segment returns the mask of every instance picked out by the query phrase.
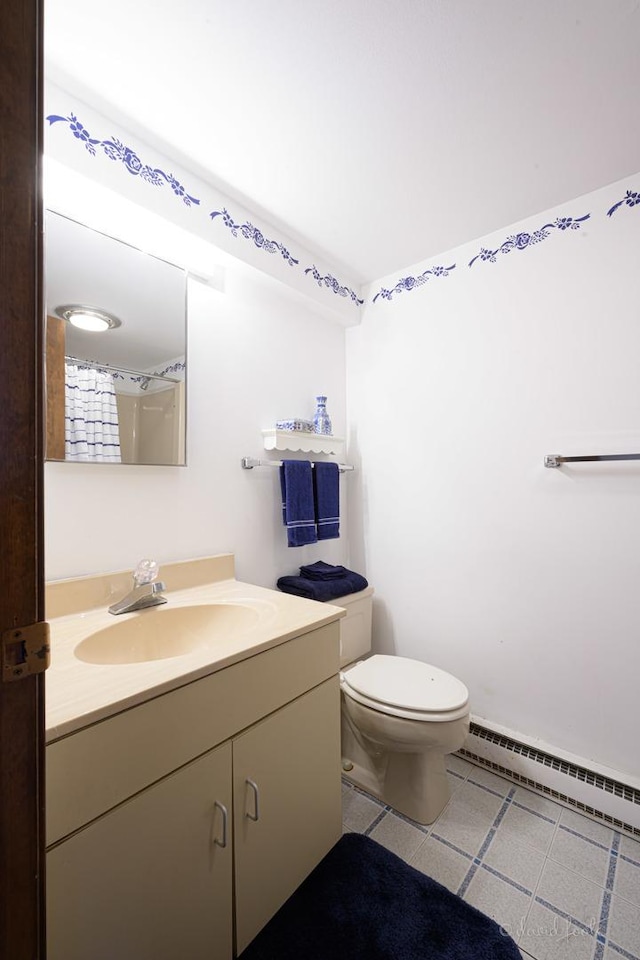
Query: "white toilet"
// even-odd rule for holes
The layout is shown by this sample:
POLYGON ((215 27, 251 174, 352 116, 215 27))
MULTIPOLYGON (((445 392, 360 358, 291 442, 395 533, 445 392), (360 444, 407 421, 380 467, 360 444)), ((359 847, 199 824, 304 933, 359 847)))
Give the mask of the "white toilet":
POLYGON ((341 621, 341 724, 343 771, 347 778, 409 818, 424 824, 433 823, 450 797, 444 756, 461 748, 469 731, 468 690, 462 682, 444 671, 420 661, 397 656, 375 655, 363 660, 371 651, 372 587, 332 602, 348 611, 341 621))

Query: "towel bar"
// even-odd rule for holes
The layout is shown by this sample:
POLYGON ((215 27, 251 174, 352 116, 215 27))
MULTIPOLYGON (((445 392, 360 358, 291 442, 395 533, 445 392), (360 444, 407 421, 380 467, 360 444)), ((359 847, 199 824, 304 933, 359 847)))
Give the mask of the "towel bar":
MULTIPOLYGON (((251 469, 262 466, 277 467, 282 466, 282 461, 254 459, 249 457, 243 457, 241 460, 241 467, 244 469, 251 469)), ((345 472, 352 471, 355 469, 353 465, 338 463, 337 465, 340 472, 345 472)), ((313 460, 311 463, 312 467, 315 466, 313 460)))
POLYGON ((556 468, 562 466, 563 463, 578 462, 611 461, 625 461, 640 460, 640 454, 612 454, 610 455, 601 455, 571 456, 567 457, 558 455, 549 455, 545 456, 544 465, 549 468, 556 468))

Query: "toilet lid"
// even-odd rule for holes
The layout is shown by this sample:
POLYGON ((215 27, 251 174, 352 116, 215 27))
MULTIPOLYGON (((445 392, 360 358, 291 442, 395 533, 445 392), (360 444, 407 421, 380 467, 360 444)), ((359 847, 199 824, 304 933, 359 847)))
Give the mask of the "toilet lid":
POLYGON ((369 700, 392 707, 428 714, 433 712, 440 714, 458 710, 467 704, 469 695, 466 686, 459 680, 445 671, 420 661, 402 657, 382 655, 375 655, 357 664, 343 675, 344 683, 354 691, 369 700))

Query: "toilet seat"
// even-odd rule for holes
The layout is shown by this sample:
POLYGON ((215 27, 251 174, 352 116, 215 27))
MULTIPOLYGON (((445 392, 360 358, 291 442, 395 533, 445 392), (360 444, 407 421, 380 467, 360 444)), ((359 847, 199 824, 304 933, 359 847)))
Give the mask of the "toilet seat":
POLYGON ((467 715, 469 694, 465 685, 454 676, 438 668, 420 661, 402 657, 383 655, 375 655, 357 664, 341 675, 341 688, 345 694, 370 709, 398 717, 426 722, 442 722, 456 720, 467 715))

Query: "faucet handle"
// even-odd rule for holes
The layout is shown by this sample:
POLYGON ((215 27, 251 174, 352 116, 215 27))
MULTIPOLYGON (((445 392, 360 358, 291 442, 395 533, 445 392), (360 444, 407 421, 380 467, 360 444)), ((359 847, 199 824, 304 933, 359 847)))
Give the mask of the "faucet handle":
POLYGON ((133 576, 136 587, 146 584, 151 583, 156 580, 159 574, 159 565, 155 560, 149 559, 143 559, 137 564, 133 576))

